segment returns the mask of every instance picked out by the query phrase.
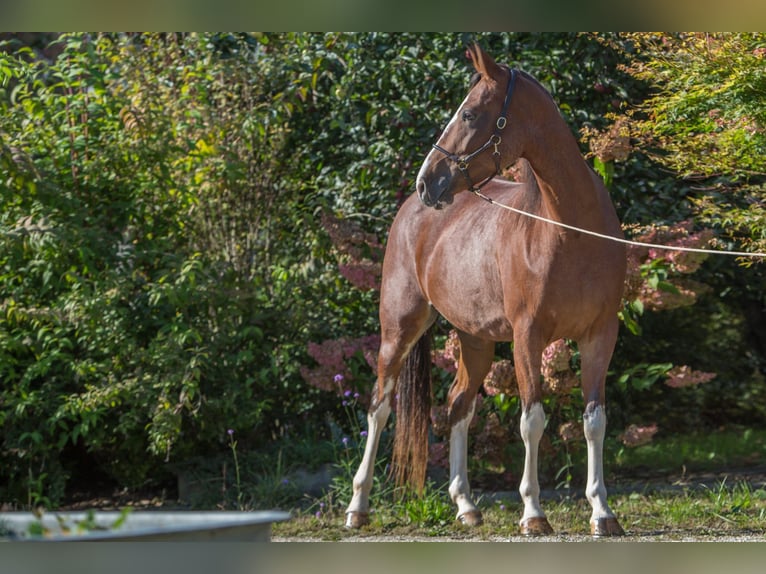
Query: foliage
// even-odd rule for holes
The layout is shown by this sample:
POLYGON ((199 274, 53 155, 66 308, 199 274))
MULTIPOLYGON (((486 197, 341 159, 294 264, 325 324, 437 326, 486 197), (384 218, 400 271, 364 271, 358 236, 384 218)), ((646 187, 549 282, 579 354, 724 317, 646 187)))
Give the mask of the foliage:
POLYGON ((66 476, 64 453, 82 449, 104 461, 100 469, 129 484, 141 484, 160 462, 218 447, 229 425, 258 431, 266 410, 274 416, 301 409, 273 382, 278 366, 279 329, 264 330, 284 303, 278 296, 289 270, 279 270, 281 249, 269 246, 294 223, 272 204, 283 186, 273 162, 284 139, 287 110, 273 107, 267 91, 258 92, 252 80, 268 72, 253 65, 256 46, 237 41, 216 50, 217 37, 75 35, 63 38, 63 53, 52 64, 28 59, 24 51, 4 56, 3 138, 2 276, 3 462, 12 488, 43 472, 60 483, 66 476))
POLYGON ((766 35, 761 33, 739 34, 722 33, 666 34, 642 34, 629 35, 630 49, 639 55, 623 68, 633 76, 654 86, 654 93, 626 114, 626 129, 654 159, 694 184, 692 198, 701 222, 715 226, 726 240, 736 240, 752 251, 766 251, 766 231, 763 199, 766 149, 766 117, 764 113, 766 35))
MULTIPOLYGON (((326 444, 357 434, 335 392, 352 391, 362 407, 371 386, 377 341, 377 290, 385 235, 399 204, 411 191, 420 160, 466 91, 470 73, 463 46, 473 40, 538 77, 549 89, 600 172, 608 177, 618 211, 635 233, 685 244, 709 239, 701 224, 714 226, 718 242, 741 241, 754 249, 762 239, 761 171, 761 118, 760 35, 715 36, 705 51, 698 36, 630 36, 614 34, 74 34, 61 36, 51 50, 32 50, 11 41, 0 47, 0 381, 0 499, 24 505, 55 504, 71 486, 92 477, 132 487, 170 479, 194 460, 235 461, 237 505, 284 491, 281 474, 327 453, 326 444), (657 146, 685 143, 672 132, 684 123, 667 121, 652 133, 651 106, 663 105, 658 77, 679 97, 668 100, 701 135, 670 151, 657 146), (686 169, 714 135, 719 151, 704 160, 739 159, 693 174, 686 169), (599 148, 600 135, 611 133, 615 113, 637 109, 599 148), (255 471, 271 476, 260 493, 246 488, 255 471), (619 151, 624 127, 642 150, 619 151), (732 71, 716 89, 693 83, 721 77, 723 67, 732 71), (315 444, 310 455, 295 443, 315 444), (681 180, 658 166, 680 170, 681 180), (226 431, 236 429, 236 449, 226 431), (683 56, 689 67, 670 65, 683 56)), ((616 435, 629 424, 657 423, 660 432, 717 423, 716 414, 752 422, 766 410, 763 391, 764 356, 762 271, 710 260, 690 268, 680 255, 637 254, 634 296, 626 298, 625 325, 610 375, 610 427, 616 435), (673 366, 717 374, 703 385, 680 389, 660 385, 673 366), (667 301, 686 289, 690 305, 668 309, 667 301), (662 405, 683 409, 677 418, 662 405)), ((519 401, 497 381, 486 386, 473 438, 487 462, 473 462, 482 473, 505 472, 518 462, 512 442, 519 401)), ((567 430, 553 434, 551 480, 566 480, 579 452, 567 430)), ((556 432, 580 415, 579 395, 570 389, 545 399, 556 432)), ((510 369, 508 348, 499 349, 495 377, 510 369)), ((452 374, 443 370, 436 398, 443 397, 452 374)), ((447 342, 448 329, 439 327, 438 342, 447 342)))

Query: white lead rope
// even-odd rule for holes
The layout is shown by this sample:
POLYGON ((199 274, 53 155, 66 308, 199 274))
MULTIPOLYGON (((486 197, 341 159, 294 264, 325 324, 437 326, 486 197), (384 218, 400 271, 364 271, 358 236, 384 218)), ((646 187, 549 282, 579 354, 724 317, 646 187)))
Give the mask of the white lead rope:
POLYGON ((477 196, 492 204, 515 213, 545 222, 554 225, 596 237, 613 241, 629 245, 659 249, 719 255, 762 258, 766 257, 766 253, 730 251, 724 251, 698 248, 662 245, 630 240, 603 234, 583 229, 541 216, 524 211, 495 201, 482 193, 477 189, 472 190, 472 192, 477 196))

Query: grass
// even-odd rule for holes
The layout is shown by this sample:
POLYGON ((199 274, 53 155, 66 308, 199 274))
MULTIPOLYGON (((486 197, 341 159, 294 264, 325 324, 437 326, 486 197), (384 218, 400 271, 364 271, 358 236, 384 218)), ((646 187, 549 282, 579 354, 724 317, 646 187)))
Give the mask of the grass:
MULTIPOLYGON (((607 487, 611 487, 610 504, 628 534, 635 537, 660 537, 664 539, 682 539, 689 536, 730 535, 746 533, 766 534, 766 490, 745 480, 730 481, 724 473, 726 468, 751 466, 756 463, 766 461, 766 431, 732 429, 722 432, 664 439, 633 449, 622 448, 615 442, 606 446, 607 487), (720 478, 701 483, 689 478, 689 473, 713 472, 720 478)), ((503 499, 488 495, 478 498, 486 522, 479 528, 468 528, 455 521, 455 511, 444 486, 429 483, 422 497, 398 497, 392 487, 380 477, 383 473, 378 469, 372 500, 371 524, 360 531, 350 531, 343 528, 345 504, 350 496, 350 480, 355 464, 353 457, 345 460, 342 471, 327 494, 308 507, 298 505, 293 510, 294 520, 274 526, 274 536, 293 539, 336 540, 366 538, 440 538, 478 540, 506 539, 519 535, 518 520, 522 513, 522 504, 514 493, 503 499)), ((562 491, 554 491, 542 502, 550 521, 559 536, 589 536, 590 506, 581 494, 582 487, 574 484, 577 494, 569 496, 562 491)), ((574 464, 585 464, 583 459, 574 464)))
MULTIPOLYGON (((689 488, 673 492, 629 493, 610 496, 610 504, 630 537, 644 538, 681 539, 692 536, 735 535, 746 533, 766 534, 766 490, 752 488, 746 481, 730 485, 722 481, 713 487, 689 488)), ((492 541, 512 538, 519 535, 517 522, 522 513, 522 503, 514 500, 481 500, 479 504, 486 522, 478 528, 465 527, 454 520, 454 510, 443 489, 427 491, 422 499, 379 506, 371 515, 371 524, 356 532, 343 528, 343 512, 324 513, 319 516, 298 512, 291 521, 274 525, 273 537, 281 538, 334 541, 352 538, 442 538, 492 541)), ((568 497, 557 500, 546 500, 542 503, 558 537, 589 536, 590 507, 585 499, 568 497)))
POLYGON ((616 441, 605 447, 606 467, 621 474, 629 474, 637 472, 648 472, 659 475, 684 471, 716 471, 733 466, 740 467, 766 463, 766 430, 731 428, 716 432, 665 438, 633 449, 624 447, 616 441))
MULTIPOLYGON (((340 540, 350 538, 404 537, 482 540, 508 539, 520 534, 517 523, 523 509, 516 491, 518 484, 507 484, 508 495, 495 493, 480 496, 478 502, 486 521, 480 528, 467 528, 455 521, 455 510, 444 484, 429 483, 422 497, 402 496, 387 479, 385 458, 378 459, 371 499, 371 524, 358 532, 344 529, 344 512, 351 495, 351 481, 361 456, 363 441, 318 442, 308 440, 275 445, 272 453, 239 452, 233 440, 230 452, 221 454, 221 460, 207 462, 211 467, 197 483, 204 486, 194 507, 249 510, 272 508, 290 509, 295 519, 274 526, 274 536, 295 539, 340 540), (302 470, 314 471, 323 466, 332 470, 323 489, 309 493, 298 478, 302 470)), ((727 469, 766 465, 766 431, 732 428, 719 432, 660 439, 636 448, 625 448, 615 438, 605 444, 605 470, 610 504, 629 535, 676 537, 717 533, 766 532, 766 493, 762 484, 748 483, 740 472, 739 478, 725 478, 727 469), (703 484, 700 473, 707 473, 703 484)), ((577 470, 571 490, 557 487, 556 471, 548 472, 548 482, 541 485, 547 494, 542 503, 555 530, 561 536, 588 536, 590 507, 582 495, 585 454, 583 447, 567 463, 577 470)), ((473 468, 469 472, 476 485, 482 469, 473 468)))

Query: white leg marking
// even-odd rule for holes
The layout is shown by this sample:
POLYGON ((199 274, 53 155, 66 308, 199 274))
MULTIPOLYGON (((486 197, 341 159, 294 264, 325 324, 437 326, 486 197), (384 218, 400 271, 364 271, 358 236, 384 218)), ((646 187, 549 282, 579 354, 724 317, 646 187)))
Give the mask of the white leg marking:
POLYGON ((368 413, 367 419, 368 425, 368 433, 363 458, 353 480, 353 494, 352 499, 345 513, 356 512, 365 513, 369 511, 369 496, 372 486, 375 461, 380 437, 390 414, 391 408, 389 397, 394 387, 394 380, 387 380, 384 387, 384 399, 373 412, 368 413))
POLYGON ((545 426, 545 415, 541 403, 535 403, 526 411, 521 413, 520 430, 526 451, 523 476, 521 482, 519 491, 524 505, 524 511, 521 522, 529 518, 538 517, 546 517, 540 505, 539 497, 540 491, 538 477, 538 448, 545 426))
POLYGON ((607 503, 607 497, 603 474, 603 447, 606 425, 606 417, 603 407, 599 405, 592 409, 587 409, 583 416, 585 437, 587 442, 588 460, 588 466, 586 496, 591 505, 593 510, 591 522, 601 518, 612 517, 614 516, 607 503))
POLYGON ((468 428, 473 417, 475 405, 475 401, 466 417, 452 426, 450 436, 450 480, 449 491, 452 501, 458 506, 457 517, 459 517, 467 512, 478 510, 471 498, 470 489, 467 474, 467 464, 468 428))

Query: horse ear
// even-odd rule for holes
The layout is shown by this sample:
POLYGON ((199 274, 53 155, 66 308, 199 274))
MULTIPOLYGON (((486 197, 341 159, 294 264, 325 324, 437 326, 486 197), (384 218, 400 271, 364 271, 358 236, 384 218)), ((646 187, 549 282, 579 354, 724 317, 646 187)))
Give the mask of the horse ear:
POLYGON ((498 80, 503 76, 503 70, 487 53, 482 50, 478 43, 468 46, 467 54, 471 60, 477 72, 483 76, 498 80))

